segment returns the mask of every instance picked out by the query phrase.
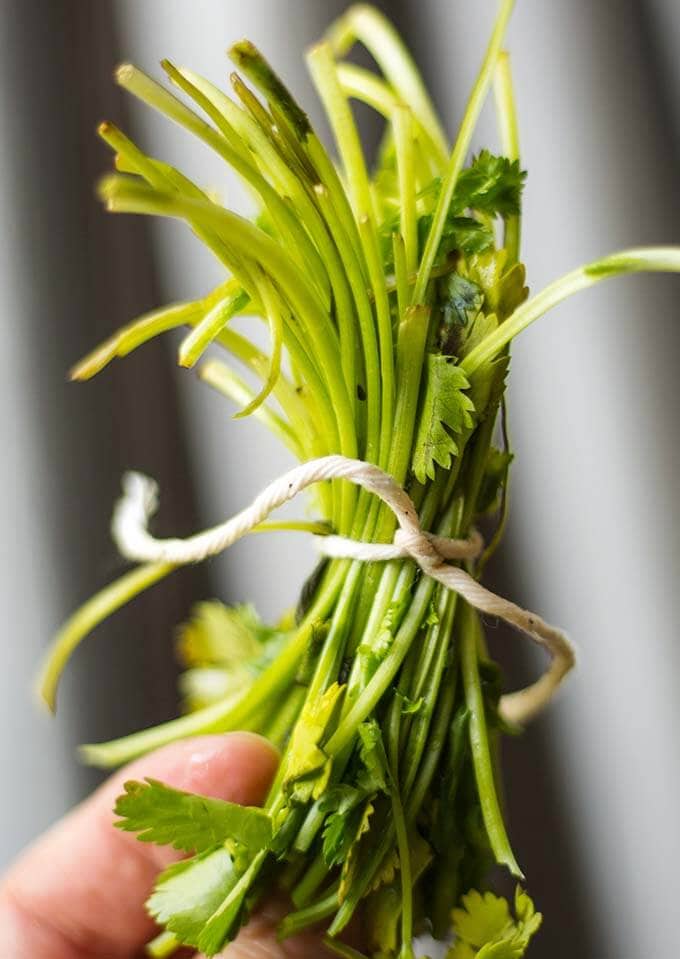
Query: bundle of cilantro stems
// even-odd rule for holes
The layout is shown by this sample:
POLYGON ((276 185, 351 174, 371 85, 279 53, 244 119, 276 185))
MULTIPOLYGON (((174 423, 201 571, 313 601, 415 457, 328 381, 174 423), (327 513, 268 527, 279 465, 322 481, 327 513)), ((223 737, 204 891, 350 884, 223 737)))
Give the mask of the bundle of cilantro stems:
MULTIPOLYGON (((423 529, 448 537, 466 537, 485 513, 496 517, 496 532, 470 572, 478 576, 503 531, 509 463, 503 402, 511 339, 565 297, 613 275, 645 270, 680 271, 680 249, 633 249, 579 268, 529 300, 519 253, 522 172, 508 55, 501 48, 513 2, 503 0, 452 151, 414 64, 391 25, 370 6, 351 6, 308 55, 309 67, 335 137, 337 167, 297 103, 258 50, 244 40, 229 51, 241 74, 231 74, 232 98, 190 70, 162 62, 173 92, 128 64, 116 73, 121 86, 201 140, 239 173, 252 195, 257 213, 250 221, 228 211, 175 168, 147 155, 110 123, 99 132, 115 152, 117 174, 104 178, 99 190, 110 210, 181 218, 225 267, 229 278, 202 300, 158 309, 121 330, 78 365, 73 378, 84 380, 161 332, 188 326, 178 354, 181 366, 193 367, 214 343, 249 371, 246 381, 220 358, 199 366, 200 376, 266 426, 303 462, 334 453, 379 465, 411 494, 423 529), (386 120, 374 172, 369 172, 349 101, 364 101, 386 120), (470 140, 490 87, 494 87, 502 156, 483 150, 469 162, 470 140), (232 316, 262 317, 271 332, 268 354, 230 326, 232 316), (366 46, 380 70, 372 73, 343 59, 356 41, 366 46)), ((497 790, 497 740, 507 727, 499 711, 500 670, 488 657, 478 612, 407 559, 380 562, 323 560, 306 584, 296 610, 274 627, 263 626, 252 608, 205 602, 180 630, 186 716, 112 743, 82 747, 85 758, 101 767, 117 765, 167 742, 198 733, 250 729, 269 737, 282 751, 280 770, 263 810, 181 793, 154 781, 129 783, 116 808, 119 827, 186 852, 188 857, 161 874, 147 906, 164 930, 148 949, 153 956, 169 955, 183 943, 212 956, 231 940, 264 895, 277 888, 288 892, 293 905, 279 928, 282 937, 324 920, 327 946, 342 956, 362 956, 338 938, 358 910, 362 910, 367 954, 382 957, 413 955, 413 937, 426 929, 442 939, 455 933, 449 959, 518 959, 541 921, 519 886, 513 906, 485 889, 495 862, 522 878, 504 826, 497 790)), ((317 486, 319 521, 270 524, 386 544, 395 533, 395 516, 368 491, 338 480, 317 486)), ((60 632, 42 673, 42 694, 53 707, 59 675, 76 645, 102 619, 177 567, 170 562, 140 564, 81 608, 60 632)))

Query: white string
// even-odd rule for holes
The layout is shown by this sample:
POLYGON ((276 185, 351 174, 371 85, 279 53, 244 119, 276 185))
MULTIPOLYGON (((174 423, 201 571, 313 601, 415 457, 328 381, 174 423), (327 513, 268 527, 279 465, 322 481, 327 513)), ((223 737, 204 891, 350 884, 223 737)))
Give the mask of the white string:
POLYGON ((502 717, 513 723, 525 723, 547 704, 575 661, 574 651, 566 636, 536 615, 485 588, 464 570, 446 561, 471 559, 480 554, 483 543, 476 531, 467 539, 451 539, 434 535, 421 528, 415 506, 405 490, 377 466, 336 454, 302 463, 272 482, 244 509, 225 522, 186 539, 156 539, 148 532, 148 523, 158 506, 158 487, 154 481, 138 473, 126 473, 123 479, 124 495, 115 506, 112 522, 112 535, 121 553, 129 559, 142 562, 163 562, 178 565, 198 562, 223 551, 254 529, 274 510, 314 483, 334 479, 344 479, 368 490, 382 500, 394 513, 399 526, 392 544, 365 543, 338 536, 315 536, 316 547, 326 556, 364 561, 383 561, 410 557, 428 576, 460 595, 478 611, 501 619, 520 630, 550 653, 551 662, 539 680, 524 689, 502 696, 499 706, 502 717))

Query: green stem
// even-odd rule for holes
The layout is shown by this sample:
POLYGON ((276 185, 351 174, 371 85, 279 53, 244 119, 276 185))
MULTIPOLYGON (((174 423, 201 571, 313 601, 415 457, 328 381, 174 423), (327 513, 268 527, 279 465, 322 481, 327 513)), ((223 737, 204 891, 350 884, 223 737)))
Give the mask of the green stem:
POLYGON ((422 258, 411 302, 417 304, 422 303, 437 253, 456 184, 470 146, 475 127, 490 85, 507 26, 514 4, 514 0, 501 0, 501 4, 494 28, 481 68, 470 95, 456 141, 441 188, 422 258))
POLYGON ((321 900, 303 909, 287 914, 280 924, 278 930, 278 938, 282 940, 302 931, 302 930, 327 918, 336 910, 338 903, 338 893, 339 883, 336 883, 332 890, 321 900))
MULTIPOLYGON (((498 58, 494 82, 494 92, 500 131, 501 145, 503 154, 512 160, 519 160, 519 132, 510 61, 510 57, 507 51, 502 51, 498 58)), ((504 245, 508 255, 507 266, 511 266, 518 261, 521 238, 521 218, 519 214, 508 216, 505 222, 504 245)))
POLYGON ((355 4, 342 16, 336 20, 327 33, 327 38, 337 55, 344 56, 356 40, 360 41, 371 53, 401 100, 410 107, 428 133, 430 139, 442 163, 446 162, 447 142, 433 106, 417 67, 396 30, 383 14, 366 4, 355 4))
POLYGON ((555 281, 538 294, 517 308, 511 316, 492 333, 483 339, 461 362, 461 367, 468 376, 472 376, 478 369, 498 354, 515 337, 532 323, 568 297, 612 277, 642 272, 680 272, 680 246, 632 248, 603 257, 573 271, 555 281))
POLYGON ((467 603, 462 608, 460 635, 462 677, 466 703, 470 713, 469 728, 472 757, 481 809, 490 844, 497 862, 507 867, 513 875, 523 878, 509 842, 498 799, 493 767, 490 752, 485 710, 478 665, 478 649, 480 630, 478 615, 467 603))
POLYGON ((105 768, 119 765, 169 742, 199 734, 230 731, 240 728, 254 712, 279 695, 280 691, 288 686, 307 648, 316 622, 325 617, 333 606, 344 577, 342 568, 335 564, 327 576, 317 597, 302 623, 275 661, 256 679, 251 687, 236 704, 219 702, 190 714, 121 739, 81 747, 81 753, 86 762, 105 768))
POLYGON ((37 681, 38 694, 51 711, 55 710, 58 685, 65 666, 79 644, 95 627, 141 592, 163 579, 177 568, 174 564, 156 562, 137 567, 97 593, 75 612, 62 627, 53 642, 41 669, 37 681))

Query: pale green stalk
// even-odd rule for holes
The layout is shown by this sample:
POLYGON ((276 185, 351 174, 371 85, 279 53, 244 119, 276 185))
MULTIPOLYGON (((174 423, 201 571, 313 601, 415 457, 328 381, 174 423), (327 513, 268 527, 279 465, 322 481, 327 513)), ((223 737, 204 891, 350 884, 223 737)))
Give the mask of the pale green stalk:
POLYGON ((81 641, 101 622, 141 592, 173 572, 177 567, 173 564, 157 562, 137 567, 97 593, 77 610, 63 625, 52 644, 38 676, 36 688, 40 697, 51 711, 55 710, 58 684, 66 664, 81 641))
POLYGON ((273 391, 280 376, 284 329, 284 324, 280 299, 276 290, 264 271, 260 269, 257 282, 258 292, 264 308, 269 327, 271 340, 271 350, 269 368, 261 389, 246 407, 236 414, 236 418, 245 417, 256 411, 273 391))
POLYGON ((227 296, 217 302, 182 341, 178 353, 178 362, 180 366, 187 368, 193 367, 203 354, 207 348, 232 318, 240 313, 248 306, 250 299, 248 295, 237 282, 233 280, 233 285, 227 296))
POLYGON ((177 304, 152 311, 138 318, 119 330, 110 338, 98 346, 77 363, 71 370, 69 375, 72 380, 84 381, 93 377, 114 359, 126 356, 135 349, 162 333, 200 320, 203 313, 200 302, 177 304))
POLYGON ((413 304, 422 304, 440 243, 446 219, 459 175, 463 167, 477 122, 491 82, 503 41, 508 22, 514 6, 514 0, 502 0, 492 35, 481 68, 471 92, 456 140, 441 187, 436 207, 420 265, 412 299, 413 304))
POLYGON ((460 364, 465 373, 469 376, 499 353, 507 344, 532 323, 568 297, 611 277, 641 272, 680 272, 680 247, 642 247, 633 248, 603 257, 575 270, 555 281, 538 294, 518 307, 511 316, 467 355, 460 364))
MULTIPOLYGON (((256 395, 240 378, 223 363, 217 360, 210 360, 203 363, 199 370, 200 379, 240 406, 245 407, 252 403, 256 395)), ((302 447, 290 424, 272 410, 266 405, 262 405, 255 409, 252 415, 260 422, 288 448, 298 459, 303 460, 305 455, 302 447)))
POLYGON ((445 165, 448 149, 446 139, 418 69, 395 28, 380 12, 366 4, 355 4, 346 13, 335 21, 326 36, 337 56, 343 56, 358 39, 370 52, 402 101, 410 107, 426 130, 441 160, 445 165))
POLYGON ((117 766, 170 742, 200 734, 231 731, 242 728, 250 716, 280 694, 289 684, 308 645, 316 622, 328 614, 333 607, 344 578, 342 567, 336 564, 326 579, 315 601, 302 622, 276 660, 259 676, 236 704, 219 702, 195 712, 123 738, 100 744, 89 744, 81 747, 81 755, 86 762, 104 768, 117 766))
POLYGON ((404 241, 407 273, 417 270, 418 248, 416 205, 416 192, 414 126, 412 113, 408 108, 397 107, 393 113, 392 122, 397 162, 400 202, 400 231, 404 241))
POLYGON ((180 125, 203 141, 224 159, 256 192, 269 211, 283 237, 288 239, 287 248, 301 269, 308 271, 303 282, 308 283, 307 276, 311 277, 313 289, 318 296, 324 309, 328 309, 330 301, 326 273, 316 248, 312 245, 306 232, 278 193, 264 178, 255 167, 219 133, 178 100, 174 95, 133 66, 127 64, 119 68, 116 75, 120 85, 147 104, 180 125))
POLYGON ((461 647, 461 664, 466 703, 470 713, 469 725, 471 750, 479 798, 484 822, 491 847, 498 863, 507 866, 511 873, 521 879, 523 876, 510 846, 497 795, 494 771, 490 756, 485 707, 479 674, 478 653, 481 629, 477 612, 465 603, 461 611, 459 640, 461 647))
MULTIPOLYGON (((515 99, 512 78, 510 55, 507 51, 502 51, 498 58, 494 82, 494 89, 496 108, 500 130, 502 153, 511 160, 518 160, 520 155, 519 142, 519 132, 515 99)), ((508 267, 518 261, 521 241, 521 218, 518 213, 506 218, 503 244, 508 254, 508 267)))
MULTIPOLYGON (((337 63, 337 75, 343 91, 347 96, 361 101, 391 121, 395 110, 406 106, 392 91, 386 82, 374 73, 350 63, 337 63)), ((441 173, 448 159, 446 153, 440 154, 428 132, 423 126, 418 117, 411 112, 414 122, 417 153, 418 177, 424 186, 432 177, 441 173)))

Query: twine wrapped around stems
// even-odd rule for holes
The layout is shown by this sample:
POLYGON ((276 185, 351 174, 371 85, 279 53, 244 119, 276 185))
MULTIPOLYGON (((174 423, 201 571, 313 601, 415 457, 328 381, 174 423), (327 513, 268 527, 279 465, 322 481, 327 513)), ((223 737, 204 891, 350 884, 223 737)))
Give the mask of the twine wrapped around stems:
POLYGON ((185 539, 156 539, 148 532, 148 522, 158 507, 158 488, 155 482, 142 474, 130 472, 123 477, 124 494, 115 507, 112 522, 112 534, 120 551, 126 558, 141 562, 163 562, 178 565, 196 563, 222 552, 250 532, 276 509, 314 483, 335 479, 343 479, 362 487, 379 497, 394 513, 398 526, 392 544, 366 543, 334 535, 314 537, 317 550, 325 556, 369 562, 410 559, 428 576, 457 593, 479 612, 496 617, 517 628, 550 654, 550 663, 540 679, 523 689, 502 695, 499 705, 500 714, 507 722, 524 724, 546 706, 575 661, 574 649, 563 632, 545 622, 542 618, 485 588, 465 570, 451 562, 476 558, 484 545, 476 530, 467 539, 453 539, 437 536, 422 529, 415 506, 406 491, 378 466, 335 454, 304 463, 283 474, 270 484, 244 509, 225 522, 185 539))

